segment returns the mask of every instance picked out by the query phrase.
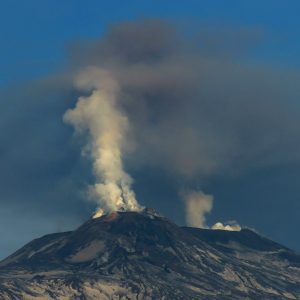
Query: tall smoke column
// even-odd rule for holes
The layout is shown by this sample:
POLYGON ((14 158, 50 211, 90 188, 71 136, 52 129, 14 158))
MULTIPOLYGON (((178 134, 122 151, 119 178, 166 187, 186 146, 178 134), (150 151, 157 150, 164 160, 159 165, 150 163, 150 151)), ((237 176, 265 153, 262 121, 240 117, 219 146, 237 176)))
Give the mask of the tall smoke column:
POLYGON ((90 196, 98 202, 98 210, 94 217, 99 217, 104 211, 110 211, 122 209, 129 210, 139 210, 140 207, 136 200, 134 192, 131 190, 132 178, 124 171, 122 157, 122 151, 124 150, 125 142, 129 129, 129 123, 128 119, 118 106, 119 88, 117 83, 107 71, 96 68, 91 68, 80 74, 76 83, 77 87, 86 90, 92 90, 91 95, 87 97, 80 97, 74 109, 69 109, 64 116, 64 121, 73 125, 76 133, 81 134, 88 131, 89 137, 89 142, 88 146, 93 160, 94 173, 97 181, 94 186, 90 188, 90 196))

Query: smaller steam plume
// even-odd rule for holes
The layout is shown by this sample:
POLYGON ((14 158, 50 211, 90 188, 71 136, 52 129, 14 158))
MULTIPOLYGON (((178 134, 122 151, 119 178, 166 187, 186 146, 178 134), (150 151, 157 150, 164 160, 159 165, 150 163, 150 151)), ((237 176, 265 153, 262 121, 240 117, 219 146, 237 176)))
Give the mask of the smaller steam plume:
POLYGON ((139 210, 140 207, 131 188, 132 182, 132 178, 124 171, 122 155, 126 145, 126 140, 129 129, 129 122, 127 117, 118 106, 119 89, 117 81, 107 71, 97 68, 90 68, 80 74, 77 81, 77 87, 88 91, 92 90, 91 94, 86 97, 80 97, 77 102, 76 107, 67 111, 64 116, 64 122, 74 125, 76 133, 83 134, 87 132, 89 137, 87 149, 93 160, 93 166, 96 182, 89 190, 90 197, 98 203, 98 210, 93 217, 99 217, 106 211, 111 211, 123 209, 128 210, 139 210))
POLYGON ((199 191, 191 191, 183 194, 183 197, 185 204, 186 219, 187 225, 194 227, 205 228, 207 227, 206 223, 205 214, 209 213, 211 210, 213 206, 213 197, 210 195, 204 194, 203 192, 199 191))
POLYGON ((216 230, 220 230, 235 231, 239 231, 241 230, 241 226, 237 223, 235 222, 237 221, 229 221, 228 224, 224 224, 220 222, 215 223, 211 228, 211 229, 216 230))
MULTIPOLYGON (((189 191, 189 192, 182 193, 185 205, 186 221, 187 225, 189 226, 201 228, 209 228, 206 223, 206 214, 212 210, 213 206, 213 196, 205 194, 201 191, 189 191)), ((239 231, 241 230, 241 226, 235 221, 229 221, 224 224, 220 222, 215 223, 210 229, 216 230, 239 231)))

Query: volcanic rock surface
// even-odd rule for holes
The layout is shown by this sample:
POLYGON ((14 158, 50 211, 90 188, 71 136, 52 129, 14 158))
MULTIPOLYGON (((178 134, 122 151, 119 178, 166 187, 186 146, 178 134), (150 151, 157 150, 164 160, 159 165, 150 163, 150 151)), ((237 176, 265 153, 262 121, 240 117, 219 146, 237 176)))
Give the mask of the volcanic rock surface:
POLYGON ((291 250, 259 235, 251 230, 243 229, 238 232, 179 227, 153 210, 147 209, 141 212, 115 212, 95 219, 91 218, 75 231, 50 234, 32 241, 10 256, 0 262, 0 299, 169 299, 173 300, 180 299, 300 299, 300 256, 291 250))

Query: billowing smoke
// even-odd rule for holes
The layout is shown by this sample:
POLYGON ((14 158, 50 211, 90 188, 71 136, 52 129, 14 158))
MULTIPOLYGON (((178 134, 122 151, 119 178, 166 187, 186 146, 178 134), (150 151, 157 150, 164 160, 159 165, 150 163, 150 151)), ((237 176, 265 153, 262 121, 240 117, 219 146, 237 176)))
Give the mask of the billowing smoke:
MULTIPOLYGON (((197 41, 184 37, 177 32, 174 26, 161 21, 143 21, 113 25, 102 39, 72 48, 72 68, 79 71, 88 66, 92 66, 107 70, 119 85, 120 106, 130 122, 132 134, 136 142, 136 147, 129 157, 130 167, 138 168, 153 167, 166 170, 175 176, 181 176, 185 179, 206 178, 212 176, 235 175, 246 170, 251 170, 285 162, 300 161, 300 155, 296 145, 299 141, 300 132, 297 112, 298 78, 292 71, 282 76, 282 71, 265 67, 249 65, 241 60, 235 62, 230 56, 223 56, 222 51, 226 45, 219 44, 217 49, 209 49, 209 32, 197 41)), ((239 31, 238 36, 232 41, 234 45, 240 45, 247 37, 248 32, 239 31), (243 40, 238 39, 244 34, 243 40)), ((217 39, 216 33, 210 39, 217 39)))
POLYGON ((131 210, 138 210, 139 206, 135 198, 135 195, 131 188, 132 178, 124 170, 122 157, 130 125, 128 119, 118 106, 119 90, 118 84, 114 79, 111 74, 104 70, 93 68, 81 73, 77 80, 77 87, 84 90, 91 91, 89 96, 79 98, 75 108, 67 111, 64 116, 64 121, 73 125, 77 133, 82 134, 86 132, 89 136, 88 152, 89 150, 93 160, 94 173, 96 178, 96 184, 90 188, 90 197, 94 199, 98 202, 99 208, 95 216, 100 216, 103 208, 109 211, 122 209, 131 210))
POLYGON ((207 228, 205 215, 210 212, 213 206, 213 197, 210 195, 204 194, 203 192, 199 191, 192 191, 183 193, 182 192, 185 205, 186 221, 188 226, 203 228, 207 228))
MULTIPOLYGON (((81 74, 77 84, 80 89, 90 91, 90 95, 79 99, 74 109, 67 112, 64 120, 73 125, 78 133, 88 132, 89 136, 89 148, 94 164, 95 184, 91 189, 90 193, 105 210, 126 209, 134 210, 139 208, 131 187, 132 179, 125 170, 153 170, 164 172, 171 181, 188 183, 191 189, 205 189, 204 183, 213 177, 236 176, 243 172, 276 165, 299 162, 300 129, 297 102, 300 93, 298 75, 287 70, 284 77, 281 70, 247 64, 240 55, 238 61, 234 61, 229 52, 223 51, 222 41, 231 42, 221 37, 217 49, 211 49, 209 32, 194 40, 178 33, 173 25, 159 21, 143 21, 139 22, 124 23, 111 27, 105 36, 98 40, 73 47, 71 51, 70 71, 81 74), (135 148, 127 142, 134 140, 135 148), (88 71, 84 71, 88 66, 92 66, 88 71)), ((213 198, 200 192, 195 192, 185 196, 188 225, 205 227, 205 216, 212 208, 213 198)), ((244 44, 248 33, 241 30, 238 36, 234 37, 231 46, 244 44)))

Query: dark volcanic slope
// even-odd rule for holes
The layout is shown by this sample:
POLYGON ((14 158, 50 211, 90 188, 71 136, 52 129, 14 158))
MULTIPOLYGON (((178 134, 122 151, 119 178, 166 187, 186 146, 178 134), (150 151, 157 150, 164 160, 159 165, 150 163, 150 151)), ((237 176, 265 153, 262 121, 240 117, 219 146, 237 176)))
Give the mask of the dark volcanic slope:
POLYGON ((97 219, 90 219, 75 231, 48 235, 31 242, 0 263, 0 299, 300 299, 300 256, 288 249, 249 230, 237 232, 205 230, 178 226, 148 209, 141 212, 116 212, 97 219))

